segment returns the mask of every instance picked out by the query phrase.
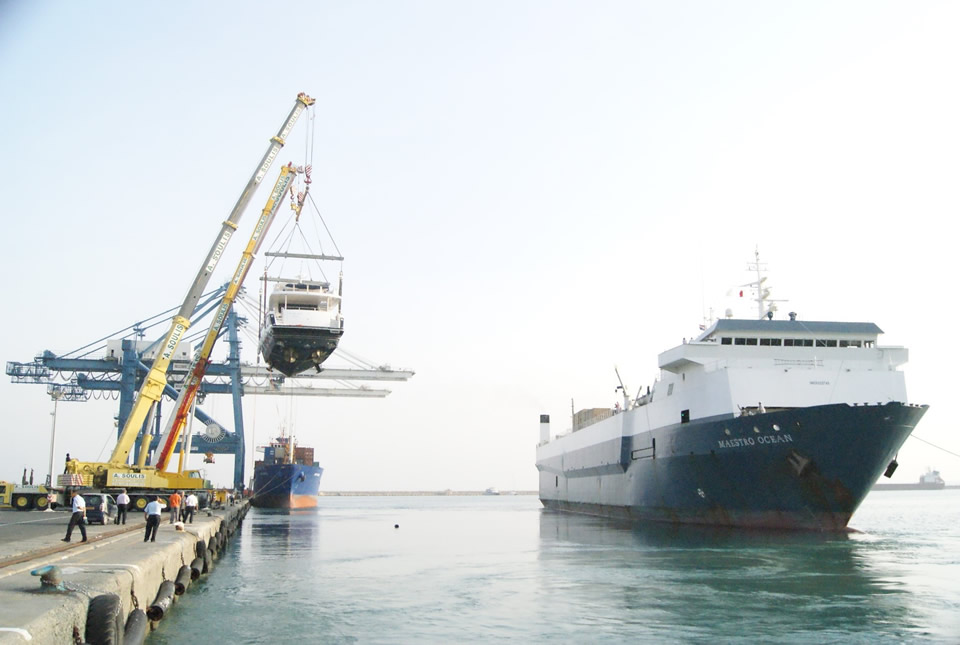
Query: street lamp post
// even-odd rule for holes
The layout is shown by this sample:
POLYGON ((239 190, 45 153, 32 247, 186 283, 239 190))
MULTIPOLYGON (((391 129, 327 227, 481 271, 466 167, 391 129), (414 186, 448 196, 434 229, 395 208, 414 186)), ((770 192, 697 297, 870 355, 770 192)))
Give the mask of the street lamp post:
POLYGON ((49 469, 46 484, 47 488, 52 487, 53 481, 55 446, 56 423, 57 403, 64 393, 56 386, 47 389, 54 403, 53 410, 51 413, 52 419, 50 447, 49 464, 49 469))

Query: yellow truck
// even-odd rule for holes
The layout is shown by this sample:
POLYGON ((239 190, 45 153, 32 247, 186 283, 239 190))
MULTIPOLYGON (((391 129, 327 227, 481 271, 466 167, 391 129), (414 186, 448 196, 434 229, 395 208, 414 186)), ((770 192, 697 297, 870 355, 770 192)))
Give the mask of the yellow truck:
POLYGON ((0 508, 13 508, 19 510, 44 510, 57 507, 57 492, 42 485, 19 485, 8 482, 0 482, 0 508))

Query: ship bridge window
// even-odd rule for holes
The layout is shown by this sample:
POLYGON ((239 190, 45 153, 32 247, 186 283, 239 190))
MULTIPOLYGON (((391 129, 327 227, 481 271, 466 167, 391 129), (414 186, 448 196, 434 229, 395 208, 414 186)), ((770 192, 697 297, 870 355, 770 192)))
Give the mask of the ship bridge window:
POLYGON ((782 340, 777 338, 761 338, 759 342, 760 346, 781 346, 782 340))
POLYGON ((722 337, 721 342, 722 345, 731 345, 733 339, 730 337, 722 337))
POLYGON ((744 338, 735 338, 734 343, 735 341, 735 345, 746 345, 746 339, 744 338))
POLYGON ((288 303, 287 306, 288 309, 295 310, 315 311, 319 308, 315 305, 296 303, 288 303))
POLYGON ((860 340, 839 340, 839 347, 861 347, 862 343, 860 340))

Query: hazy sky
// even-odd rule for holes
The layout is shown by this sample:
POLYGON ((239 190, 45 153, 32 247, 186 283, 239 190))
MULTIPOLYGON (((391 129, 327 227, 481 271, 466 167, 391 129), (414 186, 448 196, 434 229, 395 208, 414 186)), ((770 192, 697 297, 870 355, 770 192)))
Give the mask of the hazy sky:
MULTIPOLYGON (((370 360, 418 372, 384 399, 244 397, 248 442, 261 444, 287 422, 325 467, 323 490, 536 488, 535 451, 539 413, 551 413, 556 432, 568 426, 570 408, 614 405, 615 364, 632 392, 657 377, 657 354, 693 335, 709 310, 723 311, 727 290, 750 279, 745 270, 756 246, 769 264, 774 292, 805 320, 875 321, 886 333, 882 342, 910 348, 907 382, 910 401, 932 405, 915 435, 960 454, 953 404, 958 345, 949 328, 959 311, 954 292, 960 165, 960 4, 953 2, 368 2, 37 2, 0 0, 0 175, 4 190, 2 252, 6 288, 0 352, 4 361, 28 362, 43 349, 66 352, 178 304, 264 149, 301 90, 315 97, 314 195, 345 259, 345 348, 370 360)), ((14 385, 5 376, 0 393, 5 414, 0 478, 18 480, 24 466, 46 475, 52 404, 42 386, 14 385)), ((114 443, 117 401, 92 401, 58 406, 56 455, 104 459, 114 443)), ((960 484, 960 459, 910 438, 900 455, 898 479, 913 480, 930 465, 960 484)), ((212 284, 224 282, 232 271, 268 189, 260 188, 212 284)), ((304 120, 277 162, 303 163, 307 128, 304 120)), ((230 422, 229 396, 209 396, 203 408, 230 422)), ((232 480, 229 456, 209 471, 223 485, 232 480)), ((243 358, 253 363, 257 345, 247 334, 243 358)))

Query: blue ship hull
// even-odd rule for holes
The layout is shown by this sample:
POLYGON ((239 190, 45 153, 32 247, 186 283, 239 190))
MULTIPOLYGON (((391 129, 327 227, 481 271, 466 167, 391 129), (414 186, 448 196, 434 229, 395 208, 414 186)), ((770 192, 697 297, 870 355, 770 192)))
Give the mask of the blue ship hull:
POLYGON ((253 506, 261 508, 280 508, 284 509, 307 508, 315 508, 318 504, 318 494, 320 481, 323 469, 319 466, 295 464, 274 464, 270 465, 258 464, 254 471, 254 488, 251 502, 253 506))
POLYGON ((838 404, 782 410, 759 415, 706 419, 662 428, 580 448, 538 462, 541 501, 546 508, 627 519, 728 526, 787 529, 842 530, 928 408, 889 402, 885 405, 857 406, 838 404))

